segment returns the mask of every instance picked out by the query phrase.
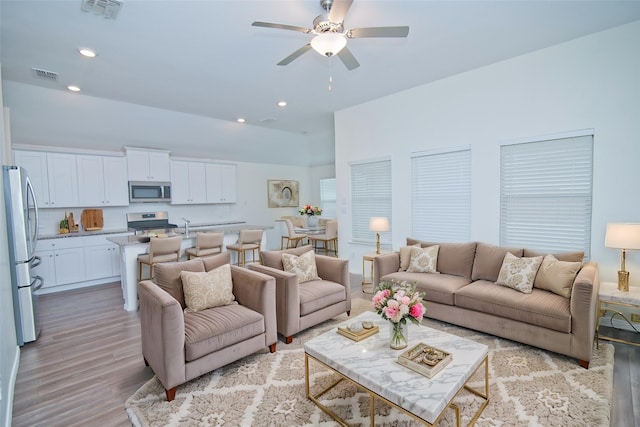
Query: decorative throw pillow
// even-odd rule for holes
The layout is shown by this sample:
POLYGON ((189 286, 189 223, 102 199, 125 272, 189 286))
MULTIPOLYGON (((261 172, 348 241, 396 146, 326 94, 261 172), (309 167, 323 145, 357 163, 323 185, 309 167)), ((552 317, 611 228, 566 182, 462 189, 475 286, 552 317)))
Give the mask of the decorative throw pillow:
POLYGON ((208 272, 196 272, 182 271, 180 275, 182 281, 186 307, 184 312, 195 312, 210 308, 227 305, 235 303, 235 298, 233 294, 233 286, 230 265, 225 264, 208 272))
POLYGON ((438 258, 439 244, 425 248, 411 247, 411 258, 406 272, 436 273, 437 273, 437 256, 438 258))
POLYGON ((399 271, 406 271, 409 265, 411 257, 411 250, 413 247, 420 248, 420 243, 416 243, 416 244, 405 246, 400 248, 399 255, 400 253, 400 264, 399 271))
POLYGON ((508 252, 504 258, 496 284, 514 289, 526 294, 531 293, 536 275, 543 259, 543 256, 533 257, 524 257, 520 258, 515 256, 508 252))
POLYGON ((572 262, 560 261, 550 254, 547 254, 544 258, 535 279, 534 286, 540 289, 544 289, 567 298, 571 296, 572 287, 576 276, 582 265, 582 262, 572 262))
POLYGON ((298 256, 287 253, 282 253, 282 260, 285 271, 295 273, 299 279, 299 283, 320 279, 317 272, 315 258, 315 254, 312 250, 298 256))

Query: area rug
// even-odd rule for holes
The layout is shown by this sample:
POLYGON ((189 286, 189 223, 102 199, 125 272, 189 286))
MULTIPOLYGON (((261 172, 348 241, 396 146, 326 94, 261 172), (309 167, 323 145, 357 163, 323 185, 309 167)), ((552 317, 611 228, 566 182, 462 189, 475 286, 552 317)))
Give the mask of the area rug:
MULTIPOLYGON (((126 401, 125 410, 134 426, 334 426, 338 424, 305 397, 303 342, 334 327, 349 318, 343 315, 297 335, 289 346, 279 341, 276 353, 261 352, 248 357, 179 386, 174 401, 167 403, 163 387, 155 376, 126 401)), ((486 344, 489 348, 490 402, 475 425, 483 426, 608 426, 612 394, 614 347, 610 344, 602 344, 595 350, 588 370, 580 367, 575 359, 426 318, 424 325, 486 344)), ((344 381, 324 396, 323 402, 352 426, 370 426, 368 395, 344 381)), ((376 401, 376 426, 392 427, 410 427, 422 425, 396 409, 376 401)), ((467 425, 480 403, 480 399, 464 390, 453 401, 461 407, 463 425, 467 425)), ((311 363, 314 390, 335 380, 335 376, 311 363)), ((353 299, 352 315, 369 309, 369 300, 353 299)), ((439 426, 455 425, 454 411, 448 408, 439 426)), ((481 389, 482 381, 479 375, 472 379, 471 385, 481 389)))

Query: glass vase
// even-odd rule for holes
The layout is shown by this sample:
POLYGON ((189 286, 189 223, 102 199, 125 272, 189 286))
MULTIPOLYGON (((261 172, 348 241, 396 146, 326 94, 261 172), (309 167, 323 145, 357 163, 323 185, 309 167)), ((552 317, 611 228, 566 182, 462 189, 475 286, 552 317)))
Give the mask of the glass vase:
POLYGON ((400 349, 406 348, 408 345, 408 324, 399 322, 398 323, 390 322, 390 347, 395 350, 400 349))

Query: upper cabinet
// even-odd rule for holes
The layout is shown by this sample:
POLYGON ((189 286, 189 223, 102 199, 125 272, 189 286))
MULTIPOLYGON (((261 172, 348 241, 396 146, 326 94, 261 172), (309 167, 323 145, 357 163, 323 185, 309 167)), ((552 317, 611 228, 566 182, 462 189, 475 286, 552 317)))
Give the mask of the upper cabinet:
POLYGON ((122 157, 116 157, 92 155, 77 155, 77 162, 78 176, 82 178, 78 182, 78 190, 79 204, 82 206, 125 206, 129 204, 128 195, 127 168, 126 158, 122 157))
POLYGON ((167 151, 142 149, 126 147, 126 153, 128 168, 128 179, 131 181, 148 181, 167 182, 171 181, 171 174, 169 152, 167 151))
POLYGON ((72 154, 31 151, 14 151, 14 157, 16 165, 21 166, 27 170, 36 194, 37 201, 40 207, 45 208, 79 207, 78 192, 78 174, 76 162, 76 155, 72 154))
POLYGON ((205 163, 199 162, 177 161, 171 161, 172 204, 203 204, 207 203, 207 194, 205 178, 205 163))
POLYGON ((237 198, 237 190, 236 165, 232 164, 226 164, 206 163, 206 181, 207 203, 235 203, 237 198))

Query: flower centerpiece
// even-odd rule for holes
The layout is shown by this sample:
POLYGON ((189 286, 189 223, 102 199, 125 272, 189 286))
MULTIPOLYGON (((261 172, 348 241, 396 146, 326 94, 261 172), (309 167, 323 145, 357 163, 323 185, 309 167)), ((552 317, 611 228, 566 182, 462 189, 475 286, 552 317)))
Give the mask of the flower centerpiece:
POLYGON ((307 225, 312 227, 318 225, 318 219, 317 217, 321 215, 322 211, 321 207, 309 205, 304 205, 299 211, 300 215, 307 215, 307 225))
POLYGON ((423 293, 416 291, 415 285, 410 285, 405 281, 398 283, 381 282, 376 293, 372 299, 372 306, 383 319, 389 320, 391 325, 390 344, 391 348, 396 349, 405 348, 408 344, 408 333, 407 320, 419 325, 422 320, 425 310, 422 304, 423 293))

